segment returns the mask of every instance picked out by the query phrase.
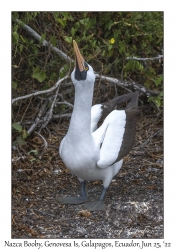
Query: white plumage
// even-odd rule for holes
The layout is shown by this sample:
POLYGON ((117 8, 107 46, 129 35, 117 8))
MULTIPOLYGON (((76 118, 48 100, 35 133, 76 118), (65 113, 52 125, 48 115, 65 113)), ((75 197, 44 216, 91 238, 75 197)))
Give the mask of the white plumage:
POLYGON ((61 143, 59 151, 61 157, 66 166, 72 173, 78 177, 82 185, 82 195, 79 197, 70 197, 60 198, 59 200, 64 203, 80 203, 88 200, 85 191, 84 181, 89 180, 102 180, 103 184, 103 191, 99 202, 86 203, 86 207, 91 210, 104 209, 104 205, 102 202, 105 193, 113 177, 117 174, 121 167, 123 160, 121 159, 116 162, 122 145, 125 131, 126 121, 126 112, 123 110, 119 111, 115 110, 110 113, 105 119, 102 125, 97 129, 97 125, 102 115, 105 105, 98 104, 91 107, 92 103, 95 75, 91 66, 85 62, 81 54, 75 41, 74 42, 74 48, 76 56, 76 66, 71 75, 72 81, 75 87, 75 98, 74 107, 68 131, 61 143))

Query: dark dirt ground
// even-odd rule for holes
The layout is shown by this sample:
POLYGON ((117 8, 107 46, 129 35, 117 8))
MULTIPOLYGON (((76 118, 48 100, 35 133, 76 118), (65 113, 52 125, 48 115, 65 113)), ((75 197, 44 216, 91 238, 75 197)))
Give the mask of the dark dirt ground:
MULTIPOLYGON (((76 195, 80 193, 80 188, 79 181, 65 167, 58 154, 58 150, 49 147, 43 150, 43 142, 40 137, 33 133, 28 140, 26 145, 17 148, 12 153, 13 162, 12 175, 12 238, 109 238, 163 238, 163 149, 162 114, 154 112, 142 113, 137 124, 136 142, 134 147, 130 154, 125 157, 123 165, 117 176, 115 176, 105 196, 106 211, 89 212, 83 209, 83 205, 64 205, 58 202, 58 197, 76 195), (40 154, 35 155, 35 151, 29 152, 36 149, 40 154)), ((59 125, 51 122, 49 126, 50 133, 42 133, 49 144, 58 145, 65 134, 69 123, 69 119, 61 121, 59 125)), ((92 200, 98 199, 102 189, 102 183, 99 181, 87 183, 87 192, 92 200)))

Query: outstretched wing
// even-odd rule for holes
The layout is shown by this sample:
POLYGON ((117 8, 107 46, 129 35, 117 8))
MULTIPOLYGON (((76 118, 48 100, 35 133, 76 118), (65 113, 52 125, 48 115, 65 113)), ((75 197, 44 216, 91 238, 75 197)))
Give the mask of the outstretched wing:
POLYGON ((99 160, 97 163, 98 167, 103 168, 107 167, 119 161, 126 155, 127 155, 134 145, 136 129, 136 124, 137 118, 141 111, 137 108, 138 104, 138 93, 135 93, 132 99, 130 104, 127 106, 126 110, 115 110, 110 113, 106 118, 104 122, 100 128, 96 130, 93 134, 95 141, 99 147, 101 143, 100 156, 99 160))
MULTIPOLYGON (((119 96, 108 102, 103 103, 101 104, 97 104, 93 106, 92 105, 91 112, 91 132, 94 132, 97 128, 98 123, 101 118, 104 119, 106 118, 109 113, 113 110, 116 105, 127 101, 131 99, 132 100, 134 99, 135 101, 135 98, 132 98, 139 92, 132 92, 121 96, 119 96)), ((130 101, 131 102, 127 105, 131 105, 132 102, 130 101)))

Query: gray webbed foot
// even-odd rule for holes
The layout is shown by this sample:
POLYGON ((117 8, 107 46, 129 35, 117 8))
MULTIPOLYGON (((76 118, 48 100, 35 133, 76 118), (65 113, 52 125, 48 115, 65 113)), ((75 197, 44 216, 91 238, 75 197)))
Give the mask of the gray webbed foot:
POLYGON ((95 201, 91 202, 88 202, 84 204, 84 206, 87 210, 92 211, 99 211, 100 210, 105 211, 106 210, 106 206, 103 201, 95 201))
POLYGON ((79 204, 84 203, 88 201, 88 198, 86 197, 79 196, 77 197, 67 197, 61 198, 63 197, 58 198, 58 201, 64 204, 79 204))

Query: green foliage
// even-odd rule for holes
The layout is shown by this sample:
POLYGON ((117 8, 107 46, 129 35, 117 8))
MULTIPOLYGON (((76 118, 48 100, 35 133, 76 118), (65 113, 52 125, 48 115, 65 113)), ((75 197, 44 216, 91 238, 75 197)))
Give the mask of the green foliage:
MULTIPOLYGON (((52 45, 59 48, 74 59, 72 40, 76 40, 86 61, 90 63, 96 71, 112 77, 116 77, 128 81, 128 77, 150 89, 158 92, 163 93, 163 73, 162 62, 156 61, 149 61, 145 62, 141 61, 126 60, 126 58, 133 56, 143 58, 155 57, 162 53, 161 50, 163 42, 163 12, 12 12, 12 53, 13 75, 12 83, 13 95, 19 95, 19 90, 23 89, 24 83, 32 81, 33 85, 29 84, 27 89, 29 93, 37 86, 37 90, 50 88, 50 83, 54 84, 57 81, 58 77, 62 77, 71 72, 73 66, 63 61, 46 47, 42 46, 42 42, 45 40, 49 41, 52 45), (15 22, 17 18, 35 30, 41 37, 41 41, 39 42, 25 32, 19 23, 15 22), (59 70, 63 67, 63 69, 59 75, 59 70)), ((149 98, 150 101, 154 100, 162 106, 162 96, 159 97, 149 98)))
POLYGON ((18 132, 22 132, 22 126, 21 125, 17 123, 14 123, 13 122, 12 127, 18 131, 18 132))
POLYGON ((12 88, 15 89, 17 88, 17 82, 12 81, 12 88))
POLYGON ((46 76, 45 71, 41 70, 38 66, 35 70, 34 68, 34 71, 32 75, 32 78, 34 78, 38 80, 39 82, 43 82, 45 80, 46 76))
POLYGON ((66 63, 62 68, 59 73, 59 77, 62 78, 68 73, 69 67, 66 63))
POLYGON ((29 155, 32 153, 34 153, 34 155, 38 155, 38 151, 36 150, 32 150, 28 152, 28 156, 29 155))
POLYGON ((163 79, 163 75, 161 75, 157 77, 154 81, 156 86, 160 86, 158 85, 162 84, 163 79))
POLYGON ((19 123, 13 123, 12 126, 13 129, 18 132, 18 136, 16 136, 16 138, 13 143, 13 145, 17 145, 21 146, 26 144, 25 138, 26 139, 28 135, 28 134, 26 130, 24 129, 23 128, 19 123))
POLYGON ((26 142, 22 137, 21 135, 16 138, 16 142, 13 144, 17 145, 22 146, 26 144, 26 142))

